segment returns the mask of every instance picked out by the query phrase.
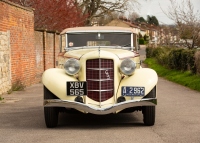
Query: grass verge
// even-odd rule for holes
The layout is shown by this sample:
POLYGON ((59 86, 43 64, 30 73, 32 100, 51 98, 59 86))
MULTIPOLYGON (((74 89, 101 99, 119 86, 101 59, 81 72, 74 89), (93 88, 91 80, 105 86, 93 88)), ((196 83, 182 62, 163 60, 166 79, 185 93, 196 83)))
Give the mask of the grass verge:
POLYGON ((185 86, 195 90, 200 91, 200 75, 195 75, 189 72, 190 71, 184 72, 183 72, 176 70, 168 69, 164 67, 157 63, 155 59, 151 58, 147 58, 144 62, 146 64, 151 68, 155 70, 159 76, 169 80, 185 86))

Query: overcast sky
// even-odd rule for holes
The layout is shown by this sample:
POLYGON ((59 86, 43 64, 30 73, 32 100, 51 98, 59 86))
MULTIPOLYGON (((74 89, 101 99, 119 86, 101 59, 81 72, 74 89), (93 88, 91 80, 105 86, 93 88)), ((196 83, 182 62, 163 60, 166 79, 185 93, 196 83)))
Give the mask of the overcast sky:
MULTIPOLYGON (((168 18, 167 17, 162 11, 161 9, 162 8, 164 11, 167 11, 169 6, 170 6, 170 4, 169 0, 139 0, 139 2, 141 5, 139 10, 137 10, 137 12, 138 14, 146 19, 147 15, 156 16, 156 17, 158 20, 160 24, 173 24, 174 22, 168 18), (161 5, 161 8, 160 7, 161 5)), ((194 6, 195 12, 198 10, 200 11, 200 0, 191 0, 191 2, 192 2, 194 6)), ((176 1, 181 3, 183 1, 181 0, 176 0, 176 1)))

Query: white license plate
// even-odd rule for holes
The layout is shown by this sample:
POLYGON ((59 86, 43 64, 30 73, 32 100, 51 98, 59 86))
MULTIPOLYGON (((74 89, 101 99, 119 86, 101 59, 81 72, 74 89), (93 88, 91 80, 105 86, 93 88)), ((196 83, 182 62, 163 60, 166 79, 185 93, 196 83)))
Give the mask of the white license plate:
POLYGON ((87 82, 77 82, 79 81, 75 82, 71 81, 73 82, 68 82, 66 83, 67 89, 66 87, 67 91, 67 95, 76 96, 82 96, 87 95, 87 82))
POLYGON ((145 94, 145 87, 139 87, 127 86, 123 86, 121 89, 121 95, 124 96, 144 96, 145 94))

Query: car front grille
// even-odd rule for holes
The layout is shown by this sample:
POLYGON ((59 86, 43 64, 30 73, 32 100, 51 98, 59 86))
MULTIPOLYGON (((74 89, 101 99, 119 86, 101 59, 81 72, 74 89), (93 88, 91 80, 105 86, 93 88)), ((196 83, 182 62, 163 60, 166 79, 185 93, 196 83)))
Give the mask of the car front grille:
POLYGON ((88 92, 88 97, 96 101, 101 102, 107 100, 113 96, 114 92, 114 64, 113 60, 109 59, 94 59, 90 60, 87 60, 86 65, 86 76, 88 92))

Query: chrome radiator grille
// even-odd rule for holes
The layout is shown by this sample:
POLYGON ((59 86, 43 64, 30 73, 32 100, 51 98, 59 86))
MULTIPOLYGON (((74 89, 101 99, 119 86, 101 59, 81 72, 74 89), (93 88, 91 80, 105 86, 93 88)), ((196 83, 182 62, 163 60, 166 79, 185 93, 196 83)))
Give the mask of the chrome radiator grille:
POLYGON ((88 89, 88 97, 96 101, 101 102, 107 100, 113 96, 114 92, 114 64, 113 60, 109 59, 94 59, 90 60, 87 60, 86 65, 86 77, 88 89))

